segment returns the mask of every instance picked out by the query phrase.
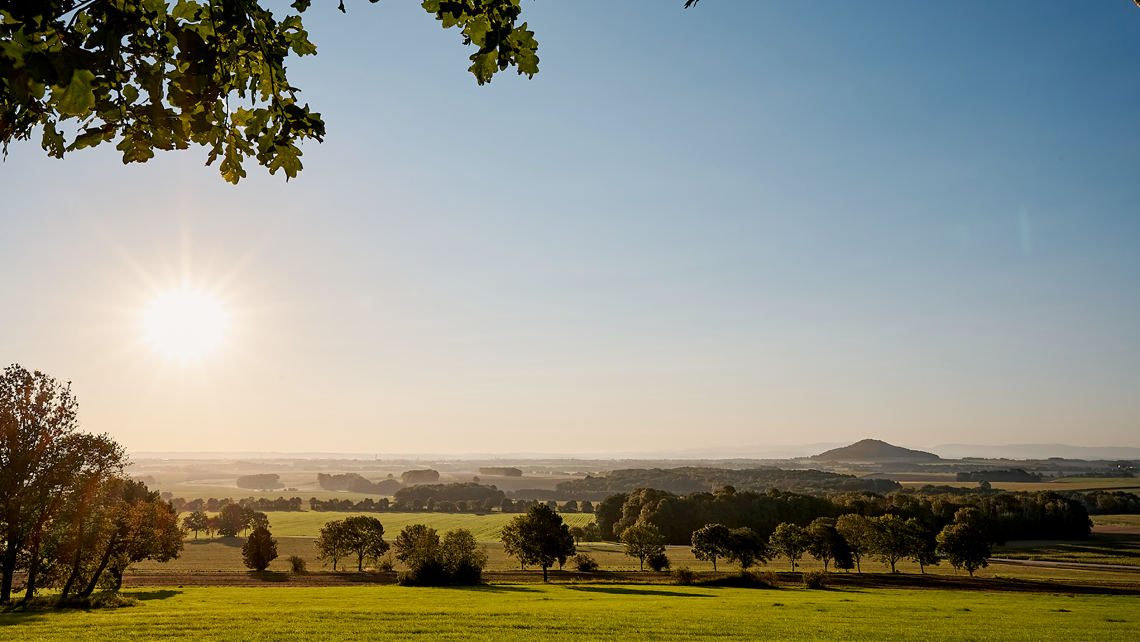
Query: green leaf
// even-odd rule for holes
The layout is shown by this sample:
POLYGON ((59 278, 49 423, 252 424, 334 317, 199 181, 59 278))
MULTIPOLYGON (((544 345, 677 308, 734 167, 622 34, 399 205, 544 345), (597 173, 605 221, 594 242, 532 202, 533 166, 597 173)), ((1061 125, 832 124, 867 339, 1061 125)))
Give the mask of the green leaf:
POLYGON ((95 96, 91 85, 95 78, 93 73, 85 69, 75 69, 70 80, 66 87, 52 86, 52 99, 59 113, 69 115, 82 115, 88 112, 95 104, 95 96))
POLYGON ((64 137, 55 129, 54 122, 48 122, 44 124, 43 132, 42 145, 44 150, 48 152, 49 156, 57 158, 63 158, 65 143, 64 137))

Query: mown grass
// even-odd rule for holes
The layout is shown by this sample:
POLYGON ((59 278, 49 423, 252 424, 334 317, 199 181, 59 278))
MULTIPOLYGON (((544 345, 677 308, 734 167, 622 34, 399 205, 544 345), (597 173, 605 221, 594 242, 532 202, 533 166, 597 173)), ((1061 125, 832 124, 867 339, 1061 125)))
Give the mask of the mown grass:
POLYGON ((112 611, 0 613, 0 633, 5 639, 35 641, 68 640, 357 640, 366 639, 439 640, 634 640, 656 639, 777 640, 783 639, 886 640, 1140 640, 1140 617, 1133 597, 1024 595, 947 591, 869 590, 813 591, 802 589, 758 590, 722 588, 626 585, 490 585, 478 587, 424 589, 396 587, 298 588, 189 588, 124 592, 142 601, 140 606, 112 611))

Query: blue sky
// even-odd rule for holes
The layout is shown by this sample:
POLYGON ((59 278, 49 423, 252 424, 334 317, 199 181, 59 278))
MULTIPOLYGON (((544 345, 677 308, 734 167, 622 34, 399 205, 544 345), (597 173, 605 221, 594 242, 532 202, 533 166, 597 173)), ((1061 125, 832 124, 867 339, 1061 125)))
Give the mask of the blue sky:
POLYGON ((319 3, 304 18, 320 53, 290 66, 291 80, 329 125, 325 144, 305 146, 305 171, 289 183, 256 167, 238 187, 223 183, 200 150, 161 154, 146 165, 123 166, 111 147, 48 160, 34 143, 14 144, 1 170, 0 251, 9 267, 0 283, 0 358, 74 381, 87 429, 109 432, 135 450, 356 450, 367 452, 596 452, 851 441, 870 436, 913 447, 958 442, 1140 446, 1140 182, 1133 177, 1140 152, 1140 10, 1131 2, 779 2, 704 0, 693 10, 675 2, 524 2, 524 14, 540 43, 541 73, 531 81, 508 72, 481 88, 466 71, 469 50, 412 2, 349 3, 347 16, 319 3), (231 330, 218 350, 186 363, 164 357, 142 341, 137 317, 157 294, 185 283, 214 295, 233 313, 231 330))

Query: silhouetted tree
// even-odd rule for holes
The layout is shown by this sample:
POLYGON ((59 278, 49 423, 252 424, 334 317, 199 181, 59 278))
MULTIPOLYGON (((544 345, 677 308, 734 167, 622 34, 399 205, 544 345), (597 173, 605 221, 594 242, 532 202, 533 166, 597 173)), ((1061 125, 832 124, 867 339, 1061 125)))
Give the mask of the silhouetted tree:
POLYGON ((750 528, 746 527, 734 529, 729 533, 727 559, 740 565, 742 570, 747 570, 758 562, 765 563, 769 560, 768 546, 760 536, 750 528))
POLYGON ((384 527, 378 519, 368 516, 351 516, 342 521, 345 531, 346 545, 350 551, 356 555, 358 562, 358 571, 363 570, 364 560, 374 561, 378 559, 389 550, 390 546, 384 539, 384 527))
POLYGON ((795 571, 796 563, 800 560, 810 544, 811 538, 804 529, 794 524, 786 523, 780 523, 771 536, 769 542, 779 555, 786 557, 791 563, 793 572, 795 571))
POLYGON ((560 559, 564 560, 575 553, 574 540, 567 526, 559 515, 547 505, 539 504, 530 507, 527 513, 515 518, 503 529, 502 538, 504 549, 508 555, 517 557, 522 564, 536 564, 542 566, 544 582, 548 581, 548 568, 560 559))
POLYGON ((653 524, 638 522, 624 530, 619 539, 624 546, 626 556, 638 558, 641 563, 641 570, 644 570, 645 560, 657 555, 664 555, 665 551, 664 540, 658 528, 653 524))
POLYGON ((247 568, 259 571, 264 571, 272 561, 278 557, 276 540, 272 537, 269 530, 263 526, 257 526, 253 530, 243 546, 243 561, 247 568))
POLYGON ((966 569, 972 577, 978 568, 984 568, 988 566, 987 558, 991 555, 990 545, 978 528, 967 523, 947 525, 937 536, 936 552, 946 556, 947 561, 956 569, 966 569))
POLYGON ((697 560, 712 561, 715 572, 717 569, 717 559, 728 556, 730 549, 731 529, 721 524, 710 524, 692 533, 692 551, 697 560))

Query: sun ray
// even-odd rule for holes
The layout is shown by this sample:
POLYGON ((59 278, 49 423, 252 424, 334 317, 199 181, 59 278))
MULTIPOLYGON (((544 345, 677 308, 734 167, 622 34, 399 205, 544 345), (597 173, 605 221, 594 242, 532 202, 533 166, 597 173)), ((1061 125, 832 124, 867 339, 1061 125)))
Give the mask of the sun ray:
POLYGON ((199 357, 217 347, 222 341, 228 327, 228 315, 220 303, 208 294, 185 287, 161 294, 143 316, 147 340, 157 348, 170 356, 186 359, 199 357))

